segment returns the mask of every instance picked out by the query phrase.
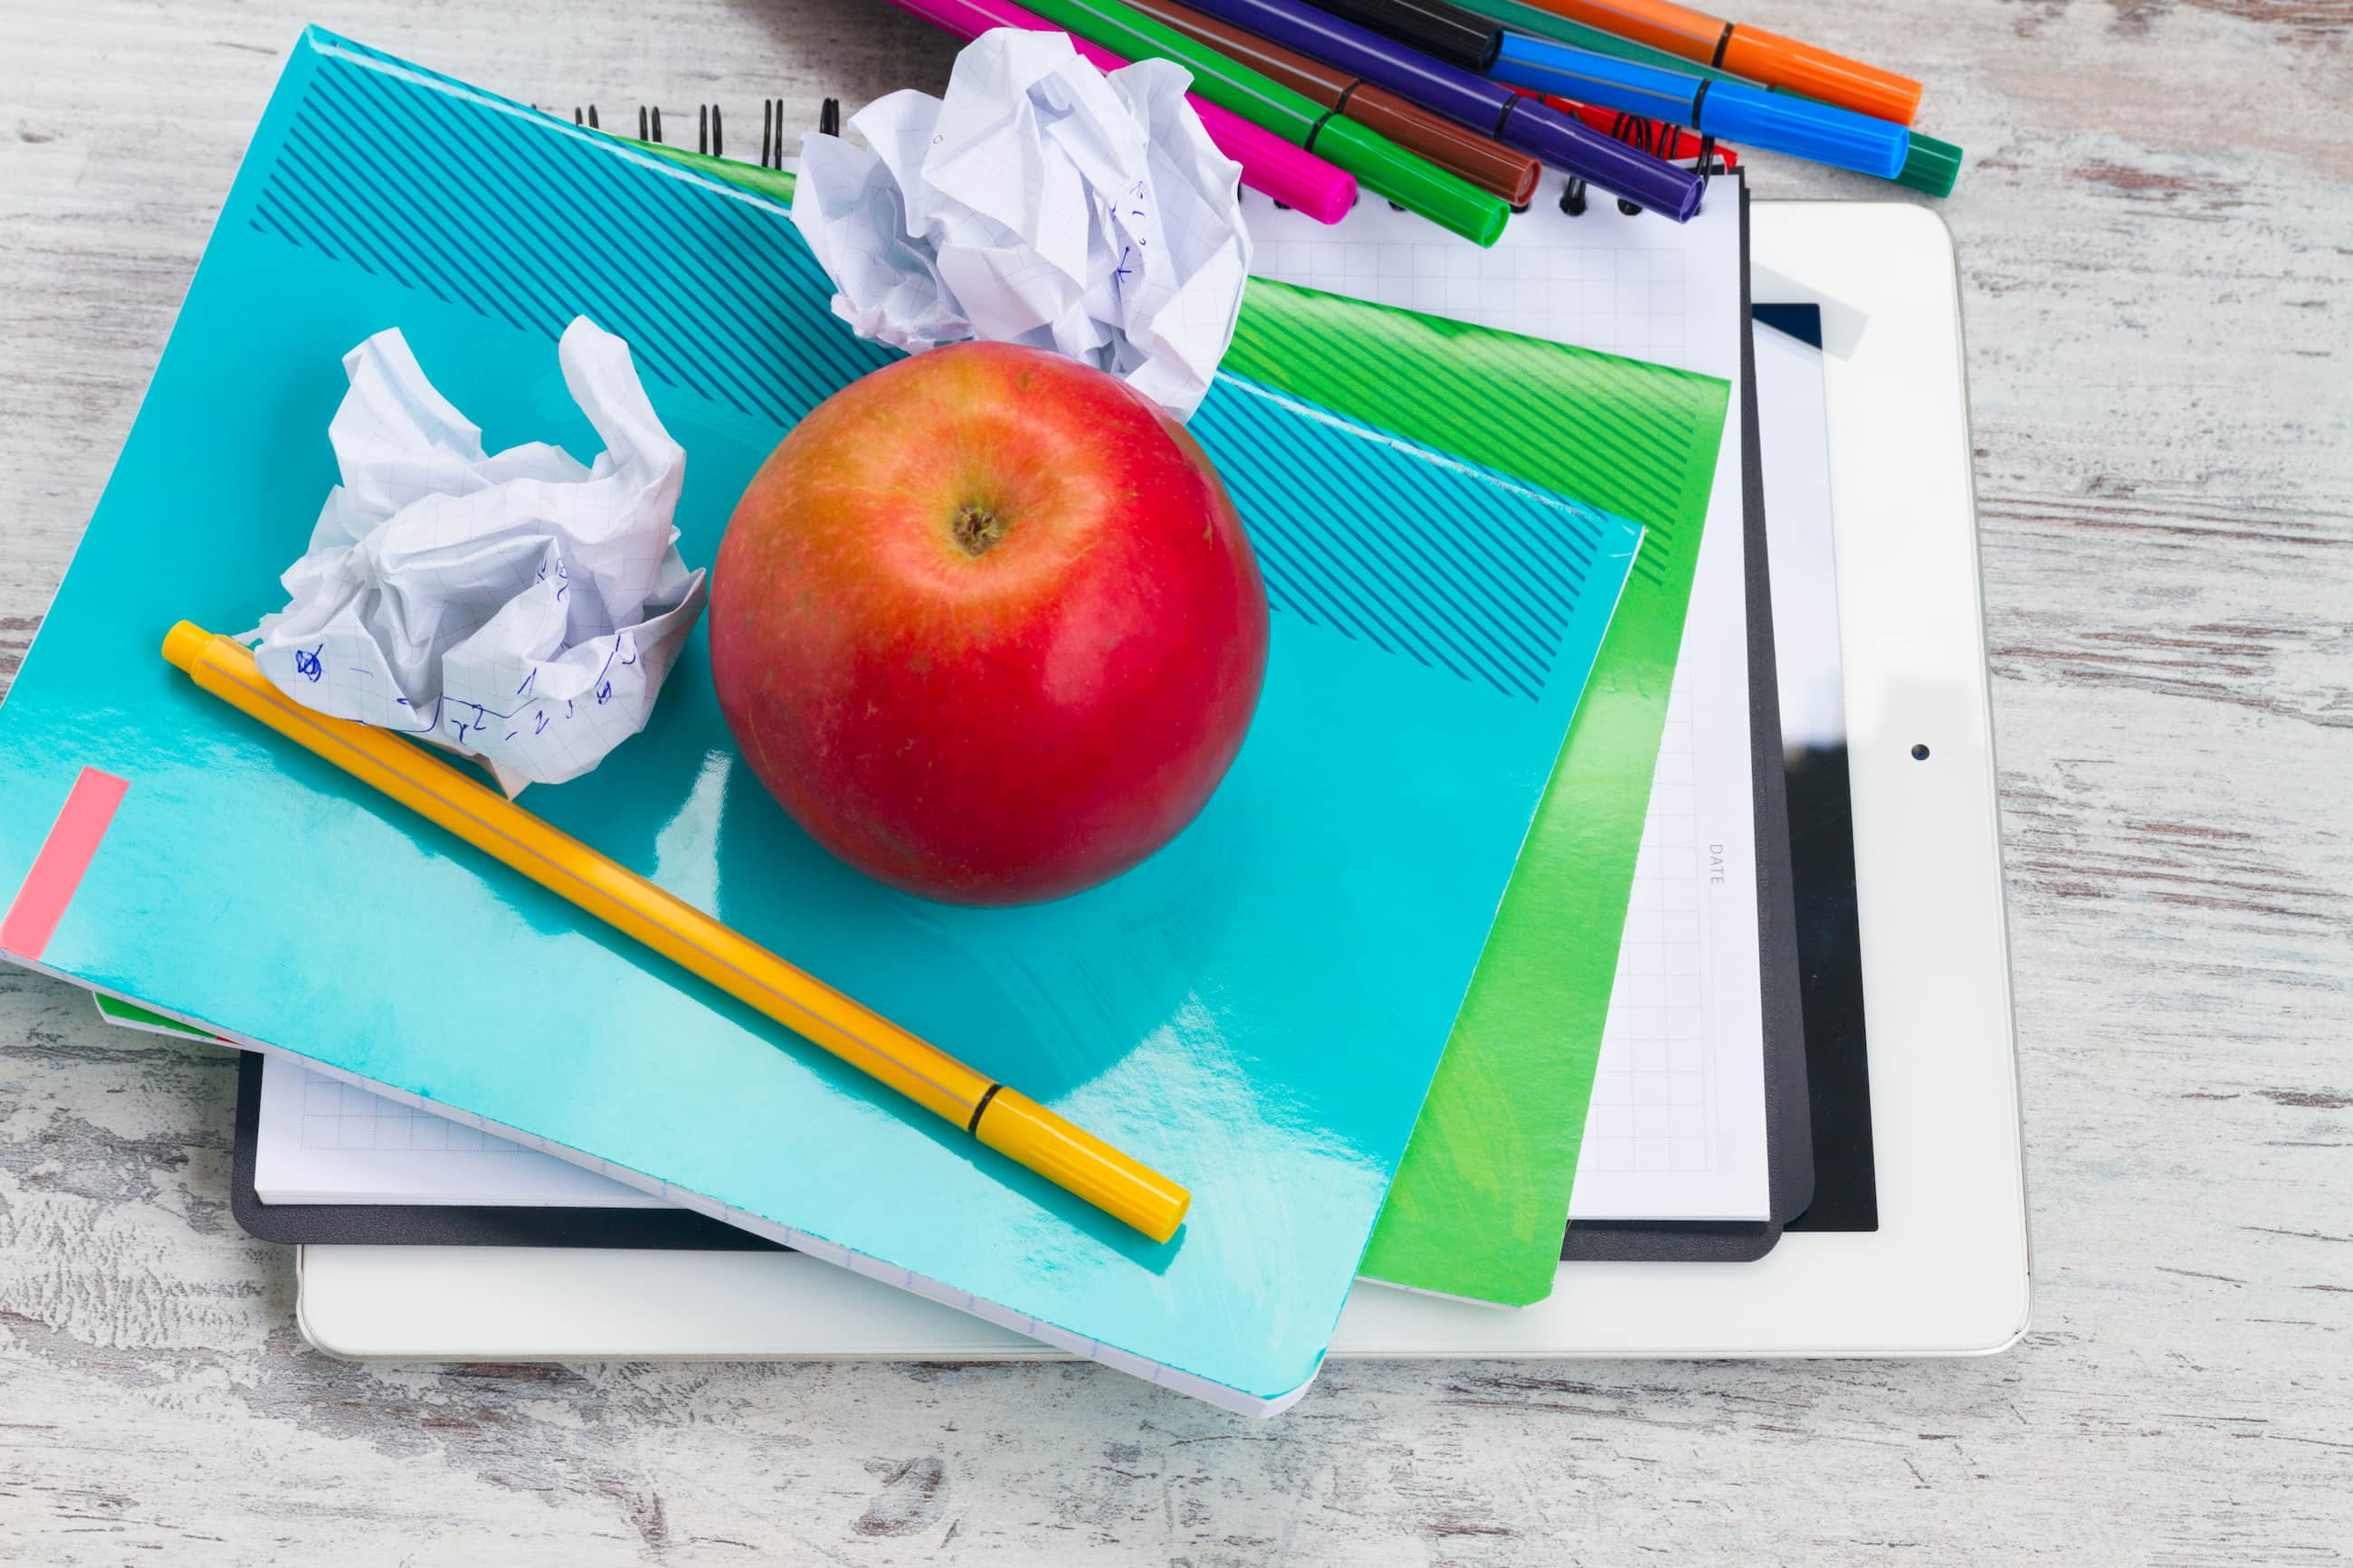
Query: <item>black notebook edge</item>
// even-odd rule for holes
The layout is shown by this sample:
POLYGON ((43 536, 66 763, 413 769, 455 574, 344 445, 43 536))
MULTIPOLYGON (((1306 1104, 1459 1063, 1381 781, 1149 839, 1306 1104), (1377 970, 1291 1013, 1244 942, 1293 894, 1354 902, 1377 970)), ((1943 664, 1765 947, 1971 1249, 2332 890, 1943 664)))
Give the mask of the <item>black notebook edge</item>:
POLYGON ((1745 585, 1749 655, 1749 679, 1769 1215, 1763 1222, 1581 1220, 1567 1227, 1561 1256, 1565 1261, 1754 1261, 1773 1250, 1785 1226, 1810 1205, 1814 1185, 1811 1127, 1772 612, 1750 283, 1750 196, 1744 173, 1740 176, 1740 386, 1745 585))
POLYGON ((702 1250, 787 1250, 776 1243, 684 1208, 265 1204, 258 1197, 256 1176, 265 1058, 261 1052, 243 1052, 239 1067, 230 1194, 232 1216, 248 1234, 263 1241, 289 1244, 490 1246, 702 1250))

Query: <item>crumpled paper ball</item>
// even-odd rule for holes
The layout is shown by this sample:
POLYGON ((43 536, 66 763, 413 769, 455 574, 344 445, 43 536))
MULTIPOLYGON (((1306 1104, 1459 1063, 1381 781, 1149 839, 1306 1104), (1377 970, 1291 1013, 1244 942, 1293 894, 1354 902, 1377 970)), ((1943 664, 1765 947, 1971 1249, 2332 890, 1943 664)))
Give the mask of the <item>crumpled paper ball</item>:
POLYGON ((686 455, 662 426, 640 384, 626 342, 579 317, 564 332, 558 353, 567 388, 606 445, 590 466, 542 442, 486 454, 479 429, 434 388, 397 329, 375 333, 344 358, 349 388, 329 428, 343 482, 330 492, 305 552, 280 578, 290 602, 248 634, 260 670, 289 697, 321 712, 401 731, 483 758, 511 795, 529 783, 559 783, 585 773, 642 726, 706 598, 705 573, 685 567, 671 522, 686 455))
POLYGON ((1003 28, 980 36, 958 56, 944 100, 906 90, 876 100, 849 121, 869 146, 814 132, 804 141, 793 218, 838 289, 832 308, 861 335, 913 352, 971 337, 1012 342, 1059 352, 1121 377, 1181 421, 1198 405, 1232 336, 1252 253, 1239 198, 1240 168, 1214 147, 1185 97, 1190 74, 1169 61, 1142 60, 1106 76, 1076 54, 1067 35, 1003 28))

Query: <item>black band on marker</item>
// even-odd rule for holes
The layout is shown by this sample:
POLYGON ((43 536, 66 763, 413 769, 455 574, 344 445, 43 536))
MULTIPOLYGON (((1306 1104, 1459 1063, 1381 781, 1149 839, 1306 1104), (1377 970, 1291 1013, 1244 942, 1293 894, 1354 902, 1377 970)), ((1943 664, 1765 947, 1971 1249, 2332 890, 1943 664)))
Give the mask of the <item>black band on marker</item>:
POLYGON ((1714 79, 1702 79, 1694 95, 1690 109, 1693 128, 1704 135, 1705 130, 1702 119, 1702 107, 1714 79))
POLYGON ((1724 58, 1736 24, 1726 22, 1716 44, 1710 63, 1714 68, 1722 68, 1724 58))
POLYGON ((994 1097, 1003 1086, 993 1081, 984 1092, 976 1105, 967 1125, 967 1133, 976 1135, 977 1127, 983 1114, 994 1097))
POLYGON ((1504 124, 1513 111, 1524 99, 1514 93, 1502 104, 1493 128, 1488 134, 1500 140, 1504 124))
POLYGON ((1359 78, 1349 81, 1340 93, 1331 113, 1345 115, 1351 97, 1356 89, 1365 85, 1363 79, 1359 78))
POLYGON ((1339 111, 1336 107, 1326 110, 1313 123, 1301 145, 1303 151, 1313 152, 1315 139, 1322 130, 1339 111))

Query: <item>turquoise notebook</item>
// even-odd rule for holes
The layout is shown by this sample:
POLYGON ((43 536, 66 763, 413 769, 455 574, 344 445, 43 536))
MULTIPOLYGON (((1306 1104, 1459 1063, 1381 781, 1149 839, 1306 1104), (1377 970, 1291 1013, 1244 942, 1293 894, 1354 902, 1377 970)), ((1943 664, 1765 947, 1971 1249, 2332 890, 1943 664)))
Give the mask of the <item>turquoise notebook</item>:
POLYGON ((1074 900, 1008 912, 947 908, 902 897, 844 868, 802 836, 739 763, 712 700, 699 632, 646 730, 586 777, 525 796, 546 819, 1193 1188, 1191 1219, 1170 1244, 1153 1246, 195 689, 156 652, 173 620, 243 627, 270 607, 334 476, 325 426, 343 391, 340 355, 375 331, 397 325, 442 393, 481 421, 490 445, 553 438, 585 458, 596 441, 563 393, 554 340, 581 312, 630 342, 659 414, 690 455, 678 521, 689 563, 708 563, 739 489, 792 420, 885 357, 829 316, 828 289, 781 208, 315 30, 296 47, 231 194, 118 468, 0 719, 0 897, 18 889, 83 768, 128 785, 57 920, 8 917, 9 957, 504 1130, 829 1258, 1238 1410, 1278 1409, 1314 1375, 1640 540, 1635 527, 1243 380, 1223 377, 1194 423, 1253 532, 1276 609, 1265 698, 1241 757, 1198 823, 1140 868, 1074 900))

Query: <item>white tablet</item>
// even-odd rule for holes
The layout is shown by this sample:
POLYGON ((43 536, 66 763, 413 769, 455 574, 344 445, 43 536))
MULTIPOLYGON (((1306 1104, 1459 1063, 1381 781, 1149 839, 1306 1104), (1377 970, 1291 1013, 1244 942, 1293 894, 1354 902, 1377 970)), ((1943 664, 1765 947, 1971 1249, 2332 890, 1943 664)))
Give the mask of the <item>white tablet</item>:
MULTIPOLYGON (((1807 513, 1809 478, 1771 428, 1818 385, 1826 433, 1831 548, 1775 525, 1773 574, 1788 745, 1845 746, 1860 958, 1859 1037, 1868 1100, 1852 1105, 1844 1162, 1818 1160, 1817 1210, 1757 1262, 1565 1263, 1548 1301, 1514 1312, 1358 1284, 1335 1334, 1334 1355, 1409 1357, 1920 1355, 1991 1352, 2024 1331, 2031 1283, 1958 293, 1950 235, 1927 209, 1899 204, 1756 203, 1750 237, 1754 300, 1818 307, 1819 359, 1760 325, 1758 369, 1769 517, 1807 513)), ((790 1254, 313 1245, 301 1249, 300 1324, 313 1345, 341 1356, 412 1360, 819 1357, 1054 1358, 1060 1353, 939 1305, 790 1254)))

